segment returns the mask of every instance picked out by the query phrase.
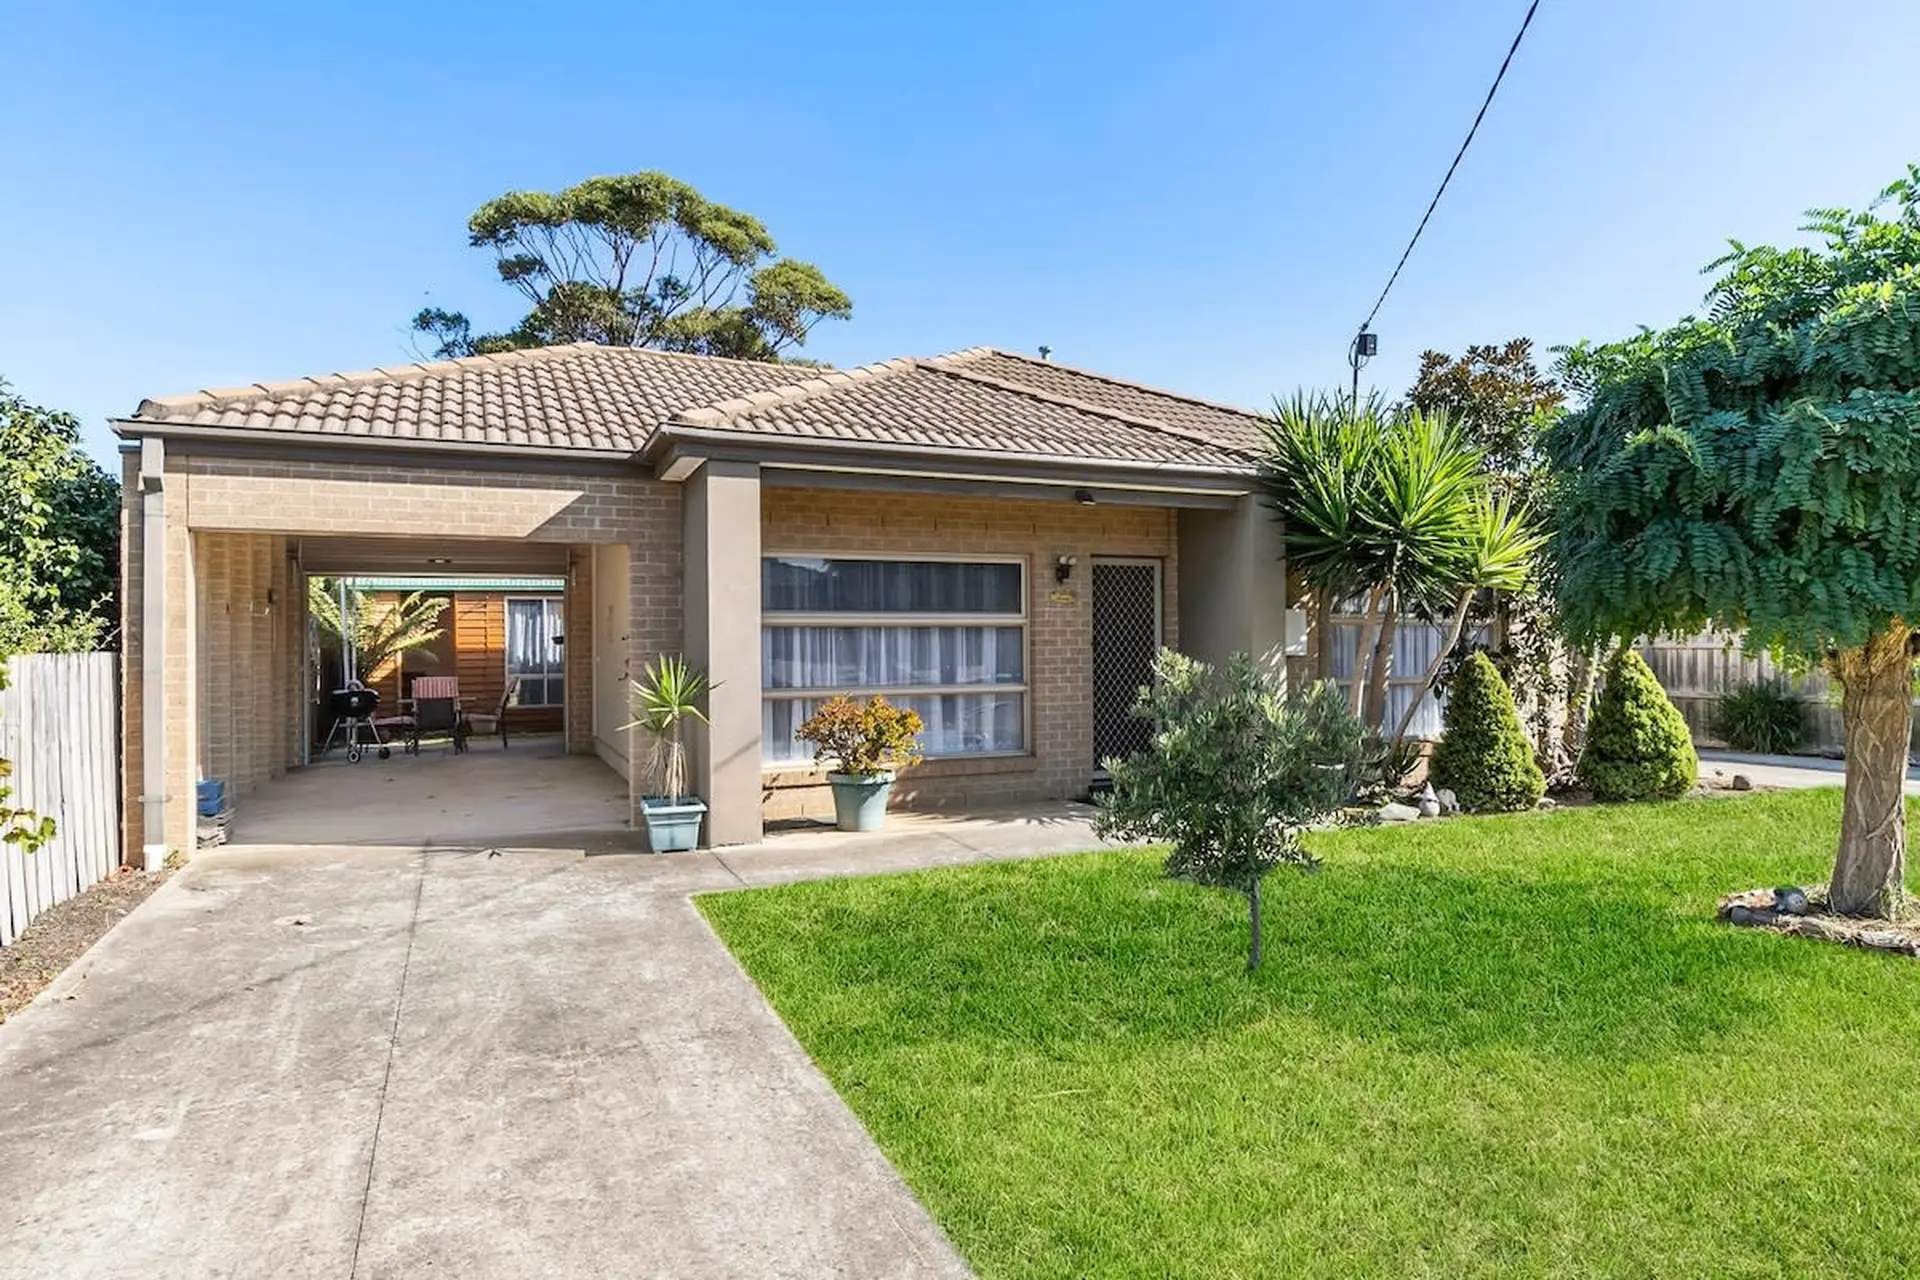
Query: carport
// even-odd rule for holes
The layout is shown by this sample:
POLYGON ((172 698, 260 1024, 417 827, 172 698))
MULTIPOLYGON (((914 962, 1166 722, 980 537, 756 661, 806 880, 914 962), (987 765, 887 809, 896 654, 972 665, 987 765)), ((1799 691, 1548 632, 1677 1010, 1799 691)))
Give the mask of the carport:
POLYGON ((375 461, 335 447, 327 460, 289 456, 262 462, 258 449, 229 452, 196 440, 190 453, 149 437, 128 460, 128 492, 135 500, 154 493, 129 539, 128 612, 147 624, 129 628, 129 666, 152 681, 126 697, 130 848, 143 848, 149 862, 195 844, 191 805, 164 805, 163 829, 148 841, 142 822, 150 796, 191 797, 200 778, 222 779, 236 807, 232 839, 245 842, 422 845, 478 835, 625 829, 628 815, 625 688, 628 666, 631 546, 645 503, 592 472, 590 462, 449 467, 409 460, 403 481, 390 454, 375 461), (539 576, 563 581, 564 695, 559 735, 525 739, 504 753, 492 738, 460 757, 431 744, 418 756, 315 757, 310 744, 326 734, 328 713, 307 608, 307 578, 318 575, 539 576), (164 778, 144 769, 142 725, 158 716, 164 778), (144 546, 163 539, 170 555, 145 563, 144 546))

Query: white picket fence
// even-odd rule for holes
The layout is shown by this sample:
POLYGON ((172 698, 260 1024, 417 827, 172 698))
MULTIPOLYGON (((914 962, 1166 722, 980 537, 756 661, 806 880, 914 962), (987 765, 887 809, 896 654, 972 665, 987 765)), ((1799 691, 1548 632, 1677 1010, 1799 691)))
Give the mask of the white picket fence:
POLYGON ((117 656, 109 652, 65 655, 17 655, 8 662, 8 687, 0 692, 0 757, 13 762, 11 806, 23 806, 55 821, 55 838, 32 854, 0 843, 0 946, 9 945, 38 913, 79 893, 108 875, 119 862, 120 837, 117 690, 117 656))

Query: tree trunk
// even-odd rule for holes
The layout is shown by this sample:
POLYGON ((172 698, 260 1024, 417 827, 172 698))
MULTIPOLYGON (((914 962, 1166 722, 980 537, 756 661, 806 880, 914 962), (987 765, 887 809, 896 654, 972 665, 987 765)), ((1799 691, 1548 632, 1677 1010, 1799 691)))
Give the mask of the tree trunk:
POLYGON ((1595 652, 1593 646, 1583 646, 1573 655, 1570 665, 1567 711, 1562 731, 1562 746, 1568 763, 1577 763, 1583 747, 1591 704, 1596 665, 1595 652))
POLYGON ((1464 630, 1475 592, 1469 589, 1462 593, 1449 627, 1444 643, 1434 657, 1396 727, 1392 741, 1396 746, 1404 741, 1411 724, 1423 702, 1433 689, 1446 659, 1457 645, 1464 630))
POLYGON ((1377 732, 1384 732, 1389 709, 1388 688, 1393 669, 1393 656, 1399 616, 1397 590, 1389 589, 1380 628, 1374 647, 1367 688, 1364 721, 1377 732))
POLYGON ((1333 601, 1330 589, 1316 588, 1314 596, 1314 615, 1313 629, 1314 669, 1316 682, 1323 682, 1332 679, 1333 638, 1332 631, 1333 601))
POLYGON ((1846 761, 1843 817, 1838 850, 1829 891, 1831 908, 1841 914, 1892 918, 1903 905, 1905 836, 1904 791, 1912 726, 1910 629, 1897 625, 1859 647, 1839 652, 1830 666, 1843 685, 1842 707, 1846 761))
POLYGON ((1247 893, 1250 912, 1250 947, 1247 967, 1249 971, 1257 969, 1261 964, 1263 949, 1260 880, 1256 877, 1247 893))
POLYGON ((1350 704, 1356 717, 1364 717, 1366 689, 1372 651, 1378 628, 1380 608, 1385 588, 1376 586, 1368 591, 1365 601, 1361 627, 1357 638, 1349 692, 1350 704))

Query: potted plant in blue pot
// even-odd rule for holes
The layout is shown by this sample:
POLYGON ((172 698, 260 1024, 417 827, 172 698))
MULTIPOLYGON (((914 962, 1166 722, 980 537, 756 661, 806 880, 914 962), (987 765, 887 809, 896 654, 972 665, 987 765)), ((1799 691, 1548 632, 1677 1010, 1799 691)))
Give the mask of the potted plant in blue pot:
POLYGON ((842 695, 827 700, 798 729, 795 736, 816 746, 816 758, 830 763, 828 778, 834 797, 837 828, 843 831, 875 831, 882 828, 891 787, 897 771, 921 761, 916 738, 924 726, 919 714, 909 709, 897 708, 877 694, 863 703, 842 695))
POLYGON ((631 709, 634 719, 625 727, 641 729, 651 738, 646 775, 660 790, 642 797, 641 803, 650 849, 656 853, 688 851, 697 847, 701 823, 708 806, 699 796, 690 794, 686 747, 682 739, 682 727, 690 720, 709 723, 699 703, 709 689, 706 675, 678 655, 663 655, 644 669, 642 678, 631 682, 631 709))

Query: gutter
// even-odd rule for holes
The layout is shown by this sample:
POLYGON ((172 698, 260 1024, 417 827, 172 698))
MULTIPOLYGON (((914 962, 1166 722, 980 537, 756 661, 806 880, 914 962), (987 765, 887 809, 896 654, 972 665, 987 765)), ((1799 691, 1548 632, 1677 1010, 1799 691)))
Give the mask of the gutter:
POLYGON ((775 437, 759 433, 708 429, 668 422, 656 427, 634 456, 642 462, 652 462, 666 446, 682 444, 731 447, 752 454, 771 446, 836 455, 864 455, 897 463, 904 459, 941 462, 978 469, 985 464, 1010 464, 1016 468, 1035 468, 1037 474, 1051 481, 1064 472, 1069 480, 1076 471, 1098 470, 1214 482, 1249 479, 1258 473, 1253 463, 1232 467, 1183 465, 1176 463, 995 451, 806 437, 775 437))
POLYGON ((480 458, 520 457, 559 461, 570 459, 600 462, 631 462, 636 455, 629 450, 449 441, 408 437, 265 431, 247 428, 231 428, 135 419, 114 419, 108 424, 121 439, 171 439, 242 443, 258 447, 370 448, 387 451, 457 454, 480 458))

